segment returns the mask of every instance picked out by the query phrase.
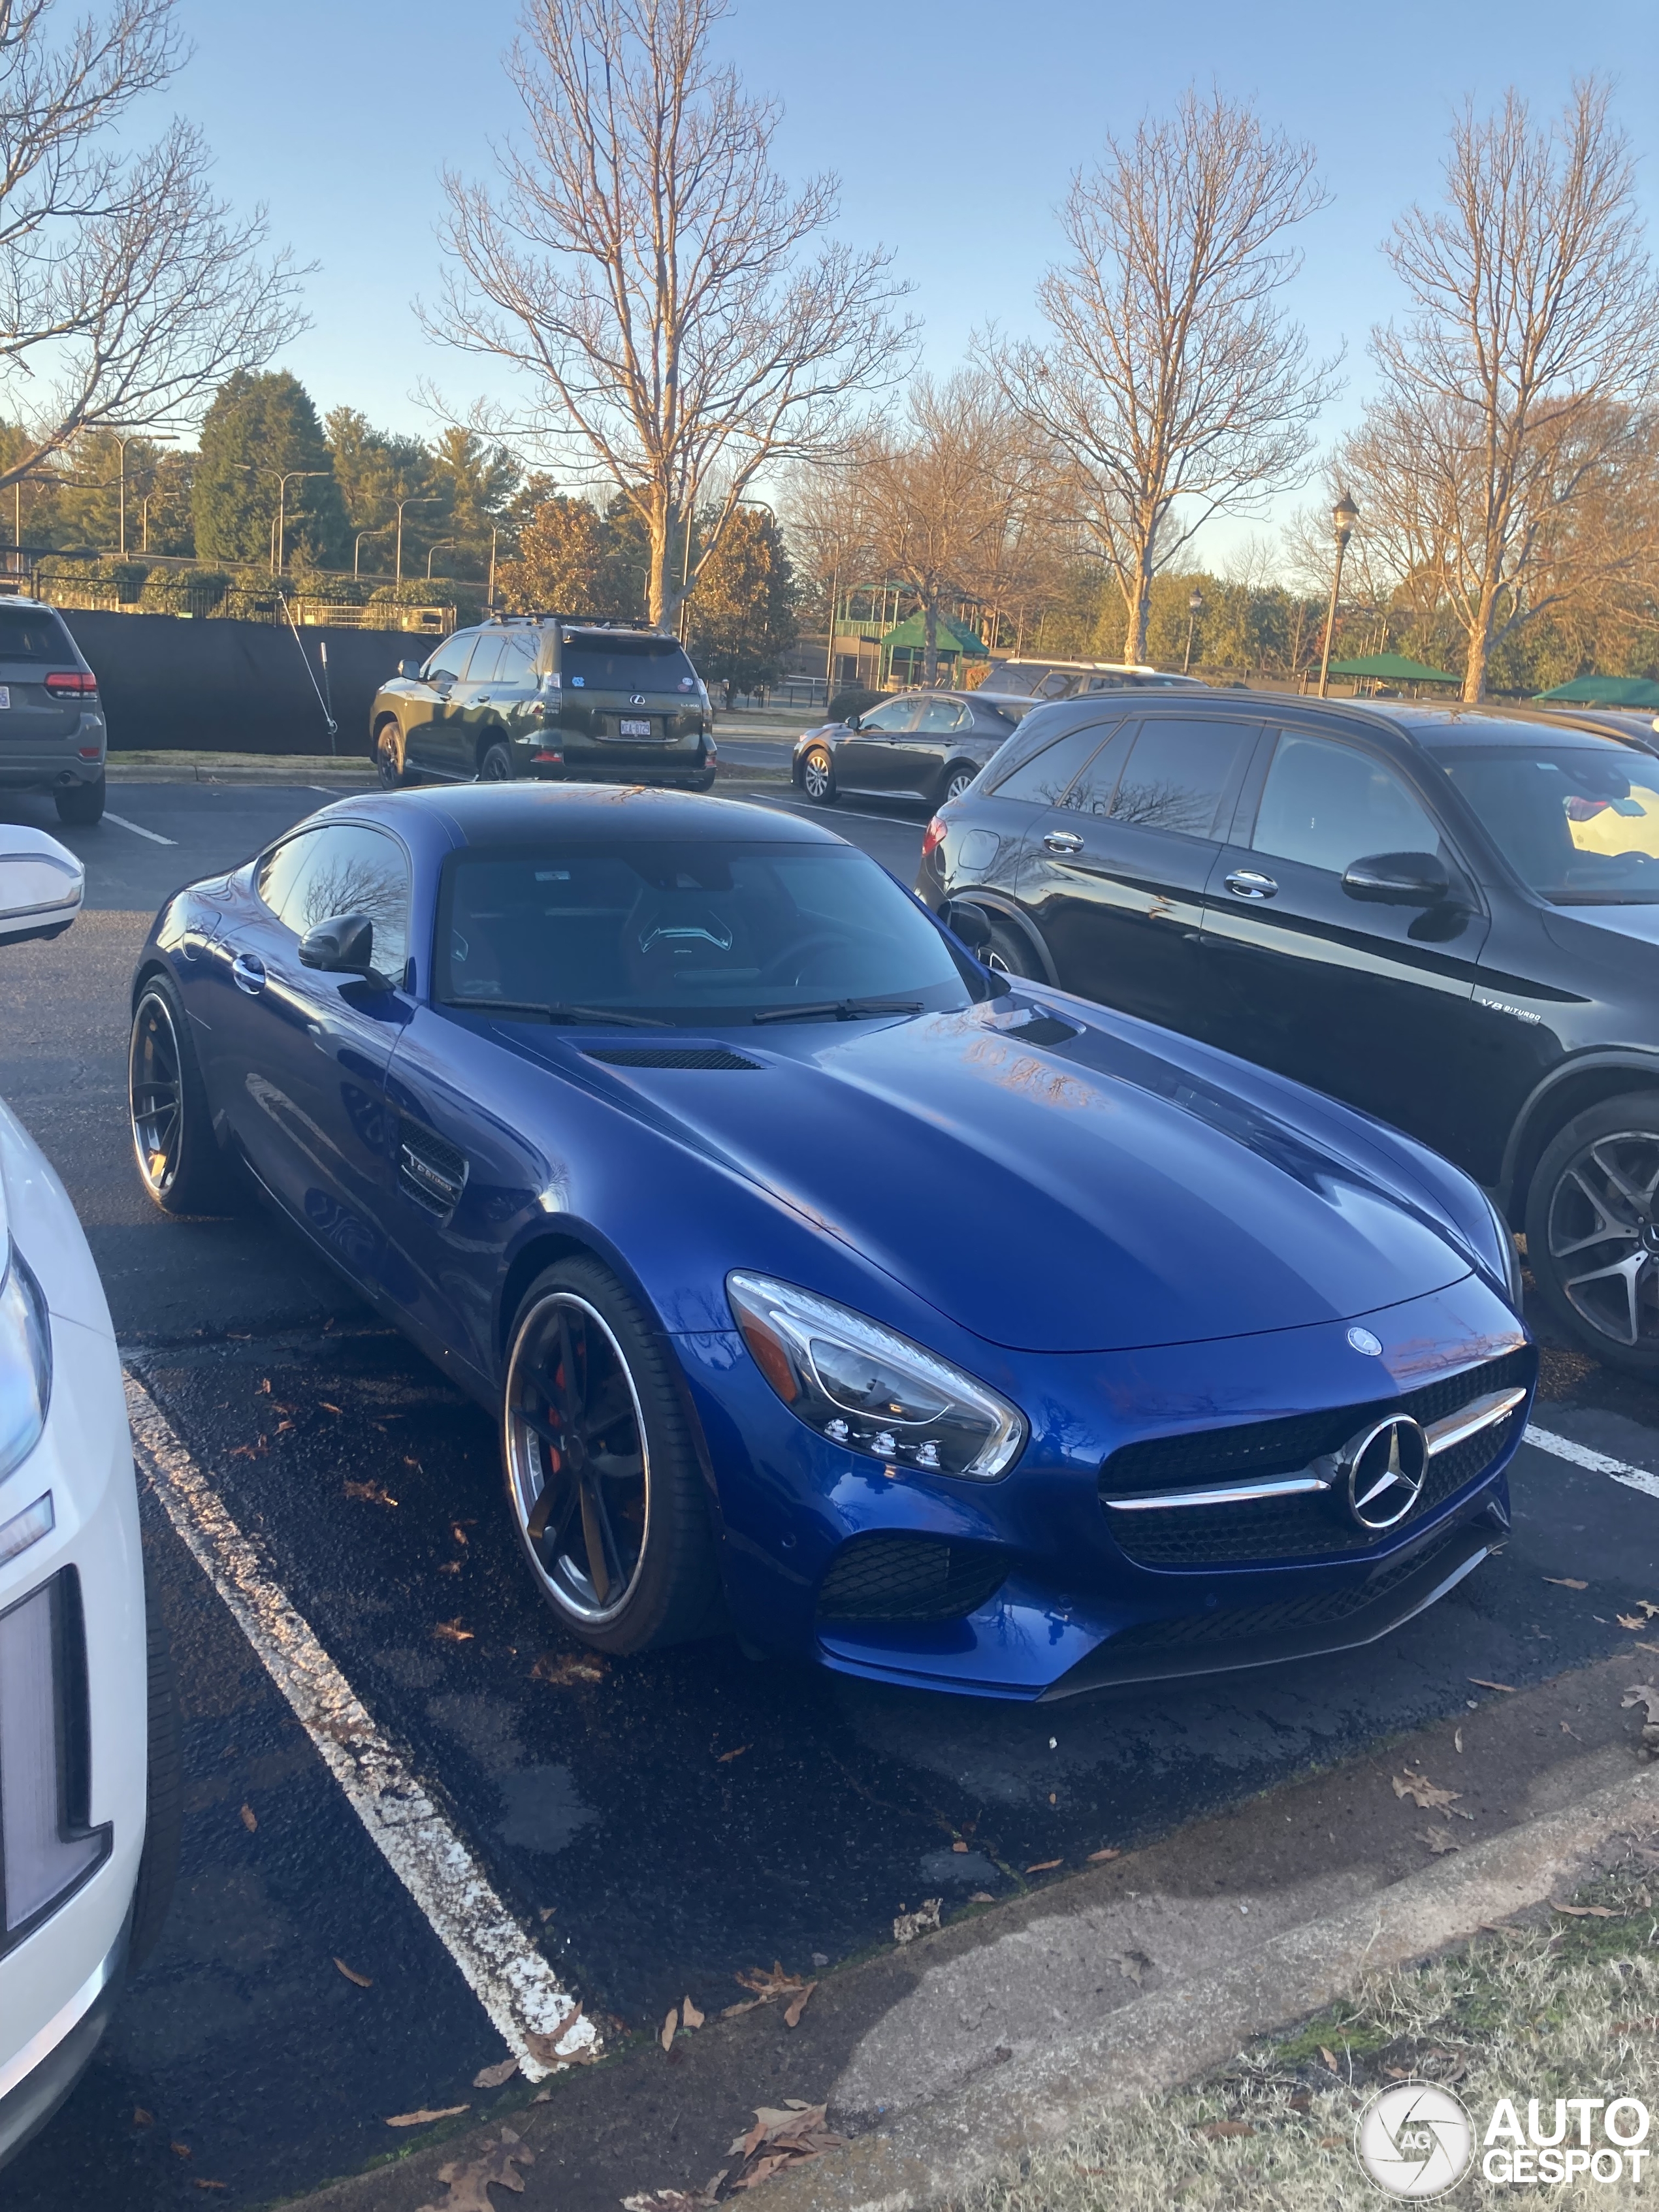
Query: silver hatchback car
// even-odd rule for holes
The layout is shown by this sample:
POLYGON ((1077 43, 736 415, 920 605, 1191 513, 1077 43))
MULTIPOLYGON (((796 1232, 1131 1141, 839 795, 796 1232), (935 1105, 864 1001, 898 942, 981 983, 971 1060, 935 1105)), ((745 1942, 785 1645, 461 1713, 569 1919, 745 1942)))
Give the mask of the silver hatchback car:
POLYGON ((106 729, 96 678, 56 610, 23 597, 0 599, 0 791, 50 791, 61 821, 73 824, 94 823, 105 811, 106 729))

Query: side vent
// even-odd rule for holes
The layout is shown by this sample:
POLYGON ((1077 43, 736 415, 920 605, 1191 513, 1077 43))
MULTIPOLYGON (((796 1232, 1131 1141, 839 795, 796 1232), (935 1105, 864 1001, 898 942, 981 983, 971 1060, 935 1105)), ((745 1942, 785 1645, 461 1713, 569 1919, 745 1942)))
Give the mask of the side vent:
POLYGON ((429 1128, 405 1118, 399 1119, 398 1181, 404 1194, 434 1215, 443 1218, 453 1212, 465 1189, 468 1171, 466 1158, 457 1147, 429 1128))
POLYGON ((582 1048, 586 1057, 608 1064, 625 1067, 760 1072, 764 1065, 722 1046, 617 1046, 582 1048))

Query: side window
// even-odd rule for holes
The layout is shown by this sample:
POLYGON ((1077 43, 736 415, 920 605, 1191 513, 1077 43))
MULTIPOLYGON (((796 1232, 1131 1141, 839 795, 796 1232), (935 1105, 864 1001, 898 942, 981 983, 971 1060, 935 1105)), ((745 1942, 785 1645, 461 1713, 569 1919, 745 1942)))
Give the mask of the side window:
POLYGON ((292 836, 274 848, 261 861, 255 881, 258 897, 279 919, 283 919, 284 905, 307 863, 309 853, 319 832, 313 830, 292 836))
POLYGON ((377 972, 400 980, 407 959, 410 890, 409 867, 400 847, 389 835, 368 826, 342 823, 309 832, 279 850, 278 858, 297 846, 305 848, 272 897, 261 884, 261 893, 287 928, 300 938, 321 923, 348 914, 365 914, 374 924, 373 961, 377 972))
POLYGON ((1114 802, 1131 748, 1134 724, 1121 724, 1091 757, 1066 793, 1061 803, 1066 811, 1102 817, 1112 815, 1114 802))
POLYGON ((467 670, 467 680, 471 684, 492 681, 501 672, 506 641, 501 635, 481 634, 467 670))
POLYGON ((424 672, 426 680, 429 682, 435 677, 447 674, 458 682, 465 671, 467 660, 478 633, 470 631, 458 634, 446 641, 428 660, 424 672))
POLYGON ((885 702, 860 717, 860 731, 871 730, 889 734, 913 728, 919 702, 915 696, 902 696, 885 702))
POLYGON ((534 667, 537 652, 537 640, 533 632, 515 629, 503 636, 501 662, 495 672, 498 681, 517 687, 529 687, 534 683, 534 667))
POLYGON ((1012 769, 995 787, 994 796, 1044 806, 1060 805, 1074 778, 1101 745, 1108 726, 1097 722, 1071 731, 1012 769))
POLYGON ((1113 819, 1200 838, 1212 837, 1223 799, 1231 795, 1247 748, 1256 736, 1256 726, 1231 720, 1157 719, 1143 722, 1111 802, 1113 819))
POLYGON ((938 734, 954 731, 965 727, 970 719, 968 709, 959 702, 941 698, 925 701, 915 727, 920 732, 938 734))
POLYGON ((1340 874, 1358 858, 1381 852, 1437 851, 1440 842, 1439 828, 1420 802, 1388 767, 1352 747, 1318 738, 1281 732, 1263 790, 1251 847, 1259 854, 1340 874))

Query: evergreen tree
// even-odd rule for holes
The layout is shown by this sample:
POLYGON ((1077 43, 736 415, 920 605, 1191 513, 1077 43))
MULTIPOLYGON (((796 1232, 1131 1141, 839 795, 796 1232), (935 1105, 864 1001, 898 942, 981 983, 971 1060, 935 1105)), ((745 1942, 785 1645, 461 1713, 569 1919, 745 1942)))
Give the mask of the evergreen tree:
POLYGON ((763 509, 745 504, 734 510, 715 551, 702 568, 690 602, 688 647, 699 672, 709 684, 725 684, 745 692, 778 679, 785 654, 796 641, 797 585, 776 520, 763 509))
POLYGON ((507 513, 523 472, 504 447, 489 445, 474 432, 453 426, 441 434, 431 453, 431 489, 441 495, 444 504, 424 510, 430 535, 450 539, 452 557, 458 568, 486 574, 493 531, 505 537, 507 513))
POLYGON ((343 406, 331 410, 325 421, 327 439, 353 544, 359 532, 374 532, 361 545, 361 562, 364 574, 391 574, 393 565, 397 501, 409 500, 404 516, 404 553, 405 574, 424 560, 426 548, 434 538, 447 534, 435 526, 440 507, 422 496, 439 489, 433 481, 432 454, 422 441, 375 430, 359 410, 343 406))
POLYGON ((286 552, 313 564, 342 563, 349 554, 346 515, 328 446, 312 401, 298 380, 286 371, 257 375, 240 371, 220 387, 203 423, 192 497, 197 552, 204 560, 264 564, 270 557, 279 500, 278 477, 286 471, 316 471, 302 478, 290 477, 283 501, 286 552))
POLYGON ((623 618, 639 615, 641 577, 612 521, 583 499, 556 495, 545 500, 521 533, 517 556, 498 565, 498 597, 511 611, 538 611, 623 618))

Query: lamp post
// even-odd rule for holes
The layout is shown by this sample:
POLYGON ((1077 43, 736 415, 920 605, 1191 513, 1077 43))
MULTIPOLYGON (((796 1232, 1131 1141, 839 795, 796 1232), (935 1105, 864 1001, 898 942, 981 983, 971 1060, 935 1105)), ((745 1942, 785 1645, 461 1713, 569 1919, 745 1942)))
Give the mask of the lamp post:
MULTIPOLYGON (((155 445, 176 441, 173 434, 146 434, 134 431, 125 434, 113 433, 120 449, 118 509, 118 550, 121 556, 125 556, 125 455, 127 445, 133 438, 144 435, 149 442, 155 445)), ((147 550, 147 521, 146 518, 146 547, 147 550)))
POLYGON ((271 471, 279 477, 279 501, 272 574, 280 576, 285 566, 285 499, 286 483, 291 480, 303 480, 328 474, 328 470, 292 470, 285 472, 271 471))
POLYGON ((1195 621, 1204 610, 1205 603, 1200 591, 1195 587, 1192 592, 1188 601, 1189 617, 1182 674, 1189 673, 1192 656, 1195 621))
POLYGON ((437 550, 453 549, 457 540, 435 541, 429 549, 426 580, 429 582, 433 580, 432 568, 433 559, 437 550))
POLYGON ((360 554, 362 543, 365 538, 383 533, 393 526, 385 525, 365 529, 356 533, 354 541, 354 580, 360 577, 360 554))
POLYGON ((403 517, 405 507, 410 504, 432 503, 437 500, 438 495, 407 495, 396 502, 396 531, 395 583, 400 586, 402 580, 401 566, 402 561, 403 517))
POLYGON ((492 526, 492 530, 487 591, 487 611, 493 615, 495 611, 497 543, 500 526, 492 526))
POLYGON ((1346 549, 1359 519, 1359 511, 1350 493, 1341 492, 1332 512, 1336 551, 1334 577, 1323 642, 1318 695, 1322 699, 1327 696, 1329 663, 1346 549))

